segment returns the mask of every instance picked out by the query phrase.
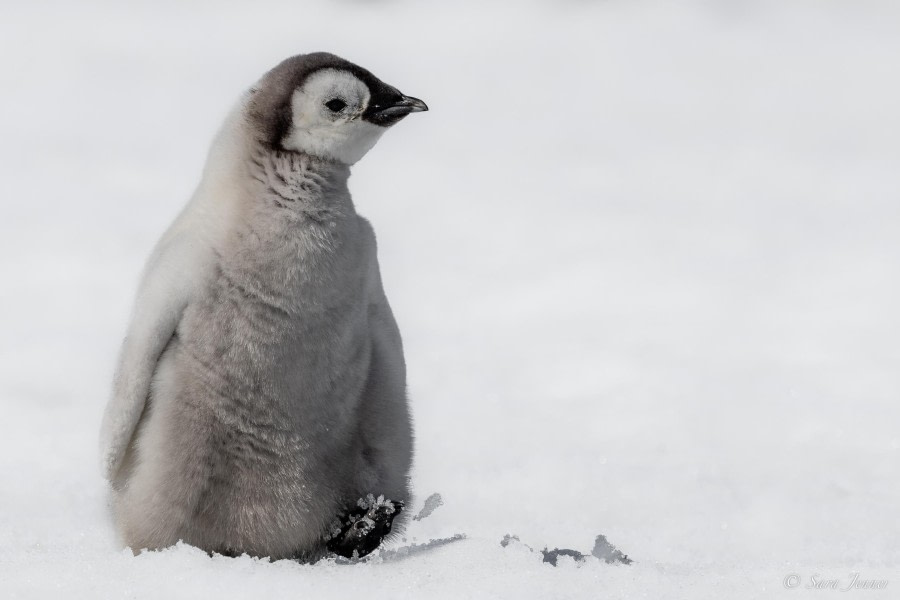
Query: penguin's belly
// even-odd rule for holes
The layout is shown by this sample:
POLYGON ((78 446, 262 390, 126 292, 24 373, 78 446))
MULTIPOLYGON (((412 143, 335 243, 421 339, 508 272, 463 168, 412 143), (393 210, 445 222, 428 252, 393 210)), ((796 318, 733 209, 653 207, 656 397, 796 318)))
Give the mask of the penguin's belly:
POLYGON ((161 366, 154 399, 160 411, 158 438, 168 440, 157 450, 170 465, 168 480, 159 485, 180 488, 171 496, 184 520, 180 539, 208 550, 272 556, 290 556, 313 548, 354 489, 354 467, 358 452, 356 411, 369 368, 371 344, 365 325, 365 305, 340 305, 306 313, 289 313, 221 284, 215 294, 189 308, 161 366))

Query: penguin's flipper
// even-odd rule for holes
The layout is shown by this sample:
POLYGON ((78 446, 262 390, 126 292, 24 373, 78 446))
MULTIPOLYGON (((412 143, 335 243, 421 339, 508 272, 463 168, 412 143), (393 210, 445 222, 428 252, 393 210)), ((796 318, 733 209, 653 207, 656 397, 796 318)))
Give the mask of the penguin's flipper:
POLYGON ((105 411, 101 428, 101 468, 105 477, 112 482, 118 471, 145 408, 157 362, 173 335, 184 311, 205 267, 207 256, 197 245, 175 236, 163 240, 154 252, 145 268, 127 334, 119 356, 112 394, 105 411))

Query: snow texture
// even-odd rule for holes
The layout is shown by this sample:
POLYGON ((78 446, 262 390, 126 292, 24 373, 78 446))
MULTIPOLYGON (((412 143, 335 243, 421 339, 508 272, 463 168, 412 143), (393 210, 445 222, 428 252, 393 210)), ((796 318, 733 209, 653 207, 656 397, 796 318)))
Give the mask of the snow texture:
POLYGON ((747 598, 806 597, 811 577, 888 579, 887 592, 900 586, 900 280, 900 82, 900 4, 892 0, 736 0, 437 3, 388 2, 84 2, 7 3, 0 21, 0 57, 4 78, 0 124, 0 593, 5 598, 747 598), (116 542, 97 465, 96 437, 142 262, 196 185, 211 137, 243 89, 286 55, 326 49, 359 63, 432 109, 398 124, 355 168, 350 183, 359 210, 375 225, 385 286, 404 336, 416 430, 413 513, 433 489, 444 497, 440 512, 408 524, 402 538, 358 564, 302 564, 208 555, 184 544, 136 556, 116 542), (598 532, 635 561, 628 566, 586 556, 598 532), (555 568, 522 544, 499 544, 512 531, 533 548, 579 549, 585 561, 559 556, 555 568), (794 573, 804 588, 785 589, 794 573))

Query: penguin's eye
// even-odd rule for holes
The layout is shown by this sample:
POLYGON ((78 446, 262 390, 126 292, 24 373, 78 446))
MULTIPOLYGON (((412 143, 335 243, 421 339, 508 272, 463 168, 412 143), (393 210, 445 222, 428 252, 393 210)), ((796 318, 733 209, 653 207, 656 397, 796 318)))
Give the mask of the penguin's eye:
POLYGON ((334 98, 325 103, 325 106, 334 112, 339 112, 344 109, 348 105, 345 101, 339 98, 334 98))

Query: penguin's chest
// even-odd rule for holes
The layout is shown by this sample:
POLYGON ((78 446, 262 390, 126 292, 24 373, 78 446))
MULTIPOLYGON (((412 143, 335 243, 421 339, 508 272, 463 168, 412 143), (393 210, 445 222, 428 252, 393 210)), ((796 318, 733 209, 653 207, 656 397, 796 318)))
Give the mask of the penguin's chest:
POLYGON ((218 426, 250 435, 276 448, 294 445, 322 448, 342 444, 342 438, 350 434, 371 361, 371 343, 367 320, 367 306, 362 293, 363 282, 350 277, 336 286, 342 293, 331 293, 317 289, 315 278, 297 279, 295 285, 271 284, 256 278, 242 278, 223 269, 211 283, 204 297, 188 307, 178 332, 182 367, 179 371, 183 400, 198 413, 195 417, 213 420, 218 426))

